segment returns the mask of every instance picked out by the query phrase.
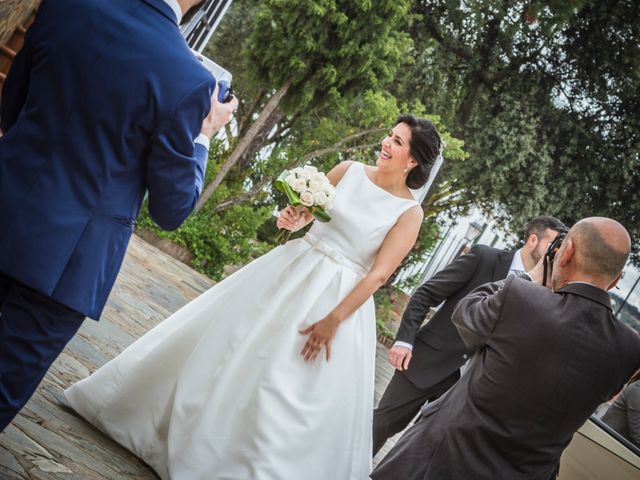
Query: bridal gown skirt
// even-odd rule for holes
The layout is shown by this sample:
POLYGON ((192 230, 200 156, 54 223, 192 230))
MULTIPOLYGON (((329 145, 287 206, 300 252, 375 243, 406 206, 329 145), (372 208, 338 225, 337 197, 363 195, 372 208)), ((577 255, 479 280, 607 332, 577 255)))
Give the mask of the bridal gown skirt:
POLYGON ((72 407, 82 416, 151 465, 163 479, 186 480, 208 479, 269 480, 360 480, 368 478, 370 470, 375 351, 375 316, 371 299, 339 326, 328 363, 322 355, 314 364, 303 363, 300 352, 307 337, 297 331, 324 317, 340 302, 365 274, 343 257, 301 238, 271 251, 218 284, 162 322, 96 373, 74 385, 64 393, 72 407))

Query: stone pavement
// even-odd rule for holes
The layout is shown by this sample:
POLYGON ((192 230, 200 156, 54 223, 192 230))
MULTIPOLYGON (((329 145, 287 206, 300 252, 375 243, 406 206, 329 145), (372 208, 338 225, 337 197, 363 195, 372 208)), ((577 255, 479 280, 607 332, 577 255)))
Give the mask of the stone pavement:
MULTIPOLYGON (((94 371, 153 326, 212 285, 213 281, 175 260, 134 235, 124 265, 101 321, 86 320, 80 331, 53 365, 32 399, 8 428, 0 436, 0 479, 75 480, 141 480, 158 478, 149 467, 59 403, 60 393, 63 389, 94 371)), ((378 344, 376 374, 375 398, 377 402, 392 374, 392 369, 386 361, 386 347, 378 344)), ((383 456, 391 446, 390 440, 374 461, 383 456)))

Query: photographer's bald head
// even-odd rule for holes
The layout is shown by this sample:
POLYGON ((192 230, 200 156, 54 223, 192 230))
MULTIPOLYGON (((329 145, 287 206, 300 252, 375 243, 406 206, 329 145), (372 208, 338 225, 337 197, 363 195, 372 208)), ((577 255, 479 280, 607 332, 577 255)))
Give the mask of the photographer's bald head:
POLYGON ((620 278, 630 252, 631 242, 628 232, 621 224, 614 220, 604 217, 591 217, 580 220, 572 227, 554 259, 552 279, 552 289, 557 290, 573 282, 586 282, 605 290, 609 290, 614 287, 620 278))

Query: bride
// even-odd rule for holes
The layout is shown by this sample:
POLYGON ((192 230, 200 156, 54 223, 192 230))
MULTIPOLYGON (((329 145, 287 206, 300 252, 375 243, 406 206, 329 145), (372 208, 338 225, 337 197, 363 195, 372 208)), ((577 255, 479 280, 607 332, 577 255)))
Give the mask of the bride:
MULTIPOLYGON (((355 162, 342 162, 327 174, 337 190, 330 223, 315 223, 304 237, 288 242, 239 270, 173 314, 101 368, 65 391, 66 400, 80 415, 152 466, 162 479, 187 480, 209 479, 358 480, 368 478, 372 452, 371 438, 376 337, 372 294, 388 279, 415 243, 424 214, 409 189, 424 186, 442 144, 433 123, 405 114, 382 141, 376 168, 355 162)), ((278 227, 298 231, 314 218, 289 207, 280 212, 278 227)))

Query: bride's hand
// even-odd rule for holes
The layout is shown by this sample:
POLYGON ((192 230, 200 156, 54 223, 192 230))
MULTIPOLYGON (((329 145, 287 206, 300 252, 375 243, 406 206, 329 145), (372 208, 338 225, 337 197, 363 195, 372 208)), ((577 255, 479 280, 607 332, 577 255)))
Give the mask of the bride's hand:
POLYGON ((324 346, 326 353, 326 360, 329 361, 330 357, 332 343, 339 325, 339 321, 329 316, 315 323, 304 329, 298 332, 303 335, 310 334, 301 352, 301 356, 303 357, 305 362, 313 363, 324 346))
POLYGON ((306 223, 306 213, 307 213, 306 209, 299 211, 293 207, 289 206, 280 211, 279 213, 276 224, 278 228, 282 229, 286 229, 294 232, 298 230, 303 227, 306 223))

